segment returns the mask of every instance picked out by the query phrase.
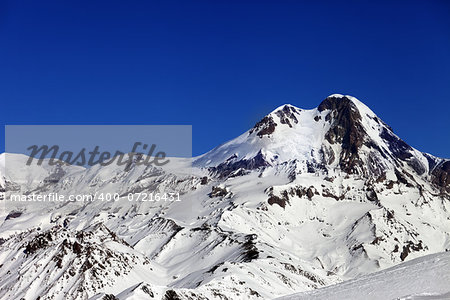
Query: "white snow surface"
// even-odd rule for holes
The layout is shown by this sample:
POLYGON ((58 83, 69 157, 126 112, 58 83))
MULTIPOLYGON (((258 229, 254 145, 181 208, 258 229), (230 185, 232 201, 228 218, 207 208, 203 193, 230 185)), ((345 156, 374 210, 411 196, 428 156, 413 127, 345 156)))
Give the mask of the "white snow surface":
POLYGON ((311 291, 304 292, 278 298, 278 300, 340 300, 344 299, 361 300, 374 300, 383 299, 387 300, 402 299, 442 299, 450 299, 450 252, 445 252, 421 257, 378 272, 363 276, 337 284, 311 291))

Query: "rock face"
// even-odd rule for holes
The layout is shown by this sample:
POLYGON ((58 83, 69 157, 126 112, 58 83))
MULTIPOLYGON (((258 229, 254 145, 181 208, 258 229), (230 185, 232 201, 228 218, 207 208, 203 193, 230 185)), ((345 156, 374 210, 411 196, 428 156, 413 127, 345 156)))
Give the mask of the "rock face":
POLYGON ((272 117, 266 116, 260 121, 256 124, 255 125, 249 133, 252 134, 250 133, 256 132, 256 135, 261 138, 264 136, 272 134, 275 130, 275 128, 277 125, 274 121, 272 117))
POLYGON ((281 124, 285 124, 289 126, 291 129, 293 126, 293 124, 298 124, 298 119, 296 118, 296 114, 298 114, 301 110, 292 106, 288 105, 283 106, 280 110, 277 110, 275 114, 279 117, 281 124))
POLYGON ((266 159, 261 150, 253 157, 248 159, 240 159, 239 160, 237 156, 233 156, 217 166, 209 168, 209 170, 213 175, 217 174, 221 178, 227 178, 225 177, 240 175, 235 172, 241 171, 241 174, 245 170, 254 170, 265 167, 270 166, 270 163, 266 159))
POLYGON ((19 155, 5 154, 0 155, 0 167, 7 160, 13 171, 1 175, 0 188, 7 200, 10 192, 26 194, 32 193, 87 194, 118 193, 119 201, 104 201, 39 204, 8 203, 0 216, 0 299, 116 299, 270 299, 284 295, 318 288, 383 269, 420 256, 450 250, 450 161, 420 152, 405 143, 363 103, 351 96, 330 95, 315 109, 305 110, 289 105, 283 105, 264 117, 247 132, 199 157, 177 161, 178 168, 149 168, 135 163, 127 171, 113 165, 84 169, 72 166, 49 168, 42 166, 22 167, 27 158, 19 155), (180 196, 178 201, 130 201, 129 194, 158 193, 161 197, 166 191, 180 196))
POLYGON ((331 144, 340 144, 342 149, 340 156, 339 163, 342 170, 348 173, 355 173, 363 167, 363 163, 359 157, 359 151, 365 140, 367 134, 361 124, 361 116, 355 104, 348 97, 340 97, 332 96, 327 98, 318 106, 318 112, 329 111, 324 118, 331 123, 331 128, 325 133, 325 139, 331 144))
POLYGON ((432 182, 437 186, 438 186, 443 193, 446 194, 450 193, 450 160, 445 160, 440 163, 434 168, 433 169, 431 173, 432 177, 432 182))

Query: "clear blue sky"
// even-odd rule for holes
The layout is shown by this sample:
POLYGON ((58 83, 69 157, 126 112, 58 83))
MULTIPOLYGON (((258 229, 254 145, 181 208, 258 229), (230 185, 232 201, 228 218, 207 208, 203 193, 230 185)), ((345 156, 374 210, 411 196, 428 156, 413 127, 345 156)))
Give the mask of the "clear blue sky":
MULTIPOLYGON (((11 1, 0 1, 0 91, 2 124, 193 124, 193 154, 200 154, 240 134, 277 106, 288 102, 304 109, 316 107, 328 94, 337 93, 354 95, 367 104, 409 144, 420 150, 450 158, 450 1, 438 1, 340 1, 203 1, 11 1)), ((4 150, 4 136, 2 131, 0 150, 4 150)))

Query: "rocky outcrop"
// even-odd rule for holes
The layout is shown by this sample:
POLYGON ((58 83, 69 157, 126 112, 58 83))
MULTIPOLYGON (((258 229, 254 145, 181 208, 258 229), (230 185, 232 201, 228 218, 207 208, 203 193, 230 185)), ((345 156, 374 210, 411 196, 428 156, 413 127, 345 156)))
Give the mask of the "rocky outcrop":
POLYGON ((432 181, 442 192, 446 192, 449 193, 450 191, 450 160, 446 160, 441 163, 434 168, 431 173, 432 177, 432 181))
POLYGON ((256 132, 257 136, 261 138, 268 135, 272 134, 275 130, 275 128, 277 125, 274 120, 272 116, 266 116, 261 120, 257 123, 255 125, 249 132, 249 134, 256 132))
POLYGON ((296 113, 298 113, 298 109, 294 107, 289 105, 285 105, 280 109, 275 112, 275 114, 279 117, 280 121, 281 124, 285 124, 292 128, 294 124, 298 124, 298 120, 296 117, 296 113))
POLYGON ((339 163, 342 170, 350 174, 354 173, 358 173, 358 169, 362 169, 363 163, 358 154, 358 152, 366 139, 366 133, 361 123, 361 116, 355 104, 348 97, 336 97, 330 96, 323 101, 318 107, 319 112, 326 110, 330 111, 326 116, 326 120, 332 123, 329 130, 325 135, 326 140, 331 144, 339 143, 342 147, 342 151, 339 159, 339 163))
POLYGON ((214 175, 220 178, 224 178, 229 176, 234 172, 241 170, 255 170, 259 168, 270 166, 270 163, 266 159, 261 150, 255 156, 249 159, 239 159, 235 156, 229 157, 231 158, 217 166, 209 168, 209 171, 214 175))

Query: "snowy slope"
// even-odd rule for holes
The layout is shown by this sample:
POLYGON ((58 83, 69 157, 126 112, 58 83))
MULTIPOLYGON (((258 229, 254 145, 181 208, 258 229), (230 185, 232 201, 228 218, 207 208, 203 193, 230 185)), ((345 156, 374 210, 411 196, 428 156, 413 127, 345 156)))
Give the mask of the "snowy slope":
POLYGON ((338 284, 316 290, 296 294, 279 298, 279 300, 300 300, 304 299, 319 300, 319 299, 330 300, 353 299, 353 300, 386 299, 450 299, 450 252, 429 255, 406 262, 385 270, 367 275, 338 284))
POLYGON ((420 152, 405 143, 365 105, 354 97, 335 94, 328 97, 315 109, 305 110, 289 105, 280 106, 243 134, 199 157, 188 159, 171 158, 172 163, 162 168, 135 164, 128 170, 115 165, 97 166, 86 169, 70 166, 48 168, 44 165, 25 167, 26 157, 14 154, 0 154, 1 179, 0 185, 7 199, 10 194, 50 193, 90 195, 117 192, 118 201, 27 203, 2 201, 0 215, 0 299, 14 299, 18 296, 33 300, 37 295, 44 299, 99 299, 113 296, 119 299, 171 298, 192 299, 269 299, 298 292, 313 290, 379 271, 416 258, 450 249, 450 161, 420 152), (128 195, 171 192, 180 193, 180 201, 170 202, 129 201, 128 195), (59 268, 56 261, 49 261, 48 256, 61 257, 72 262, 73 269, 59 268), (112 261, 99 269, 82 267, 85 261, 112 261), (95 249, 96 256, 88 255, 79 249, 95 249), (41 279, 48 270, 52 275, 52 280, 41 279), (27 253, 27 245, 35 245, 37 241, 32 254, 27 253), (34 280, 33 290, 23 290, 34 280), (79 239, 87 234, 90 239, 79 239))

